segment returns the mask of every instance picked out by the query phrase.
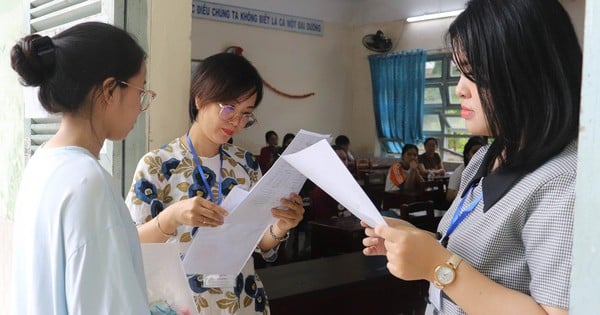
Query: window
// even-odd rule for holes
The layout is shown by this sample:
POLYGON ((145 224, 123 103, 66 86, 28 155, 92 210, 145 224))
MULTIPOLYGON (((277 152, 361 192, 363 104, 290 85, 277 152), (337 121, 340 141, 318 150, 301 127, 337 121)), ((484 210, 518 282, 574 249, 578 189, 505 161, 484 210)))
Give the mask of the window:
MULTIPOLYGON (((438 54, 428 56, 425 68, 425 87, 423 129, 424 137, 434 137, 438 139, 440 155, 443 161, 452 162, 462 162, 462 150, 470 135, 466 128, 464 120, 460 117, 460 100, 455 94, 455 89, 460 77, 460 73, 454 64, 450 53, 438 54)), ((424 152, 423 145, 420 145, 420 152, 424 152)))

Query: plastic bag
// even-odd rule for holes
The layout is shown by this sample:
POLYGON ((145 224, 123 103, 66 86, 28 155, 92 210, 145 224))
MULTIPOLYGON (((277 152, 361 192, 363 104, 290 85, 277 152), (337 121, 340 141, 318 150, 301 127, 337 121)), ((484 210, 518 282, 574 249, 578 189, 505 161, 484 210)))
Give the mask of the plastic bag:
POLYGON ((152 314, 185 315, 198 315, 194 301, 191 292, 189 288, 180 257, 179 248, 178 243, 147 243, 141 244, 145 275, 149 301, 152 314))

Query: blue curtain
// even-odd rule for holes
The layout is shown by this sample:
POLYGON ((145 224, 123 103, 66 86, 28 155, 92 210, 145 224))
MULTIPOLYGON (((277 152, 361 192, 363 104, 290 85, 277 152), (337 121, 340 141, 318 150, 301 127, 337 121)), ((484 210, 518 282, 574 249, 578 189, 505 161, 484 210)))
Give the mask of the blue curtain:
POLYGON ((400 153, 403 145, 407 143, 417 144, 423 140, 423 134, 422 129, 425 80, 425 64, 427 57, 423 49, 413 50, 368 56, 371 73, 374 110, 378 136, 384 149, 391 153, 400 153))

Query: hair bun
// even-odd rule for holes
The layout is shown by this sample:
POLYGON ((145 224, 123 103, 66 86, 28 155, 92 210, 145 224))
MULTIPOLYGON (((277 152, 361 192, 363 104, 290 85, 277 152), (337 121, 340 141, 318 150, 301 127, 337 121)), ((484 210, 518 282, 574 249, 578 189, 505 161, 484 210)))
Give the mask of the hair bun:
POLYGON ((22 38, 18 43, 14 45, 11 51, 11 67, 21 76, 21 83, 27 86, 39 86, 44 80, 54 70, 55 53, 52 39, 46 36, 43 37, 37 34, 33 34, 22 38))

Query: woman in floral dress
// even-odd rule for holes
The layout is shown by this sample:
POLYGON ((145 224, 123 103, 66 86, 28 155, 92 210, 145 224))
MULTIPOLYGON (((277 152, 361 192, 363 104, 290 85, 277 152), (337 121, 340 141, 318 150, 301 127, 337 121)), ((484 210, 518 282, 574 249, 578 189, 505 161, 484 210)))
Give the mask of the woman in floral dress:
MULTIPOLYGON (((227 211, 218 206, 235 185, 239 185, 246 190, 250 190, 262 175, 252 153, 227 142, 232 136, 257 122, 253 112, 261 101, 263 89, 262 80, 256 69, 243 57, 227 53, 222 53, 206 58, 196 72, 192 80, 189 114, 192 125, 189 132, 157 150, 147 153, 138 163, 132 186, 126 200, 133 218, 138 226, 141 242, 179 242, 181 254, 186 252, 198 227, 215 227, 223 224, 227 211)), ((253 259, 249 258, 240 274, 228 276, 220 282, 212 283, 206 275, 188 275, 189 284, 199 313, 203 315, 214 314, 225 315, 270 314, 263 286, 254 269, 253 259)), ((273 216, 278 220, 265 232, 256 249, 267 262, 276 260, 279 244, 286 239, 289 231, 301 221, 304 211, 301 198, 292 192, 289 196, 282 196, 281 204, 289 210, 271 209, 273 216)))

